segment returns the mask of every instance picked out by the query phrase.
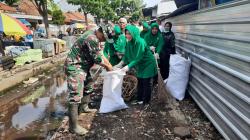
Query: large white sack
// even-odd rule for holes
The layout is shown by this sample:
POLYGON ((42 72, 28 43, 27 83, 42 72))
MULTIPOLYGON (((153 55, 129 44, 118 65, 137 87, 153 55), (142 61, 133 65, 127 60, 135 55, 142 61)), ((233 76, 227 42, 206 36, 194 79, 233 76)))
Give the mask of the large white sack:
POLYGON ((114 112, 113 111, 124 109, 129 107, 125 104, 125 103, 122 97, 122 88, 123 78, 126 73, 120 70, 115 70, 117 71, 112 71, 101 74, 104 76, 103 93, 103 97, 101 101, 101 104, 99 112, 102 113, 114 112))
POLYGON ((166 86, 168 90, 169 90, 171 95, 175 98, 179 100, 183 100, 184 96, 185 98, 185 93, 189 78, 190 67, 191 65, 191 61, 190 59, 186 59, 177 54, 170 56, 170 71, 169 76, 166 82, 166 86))

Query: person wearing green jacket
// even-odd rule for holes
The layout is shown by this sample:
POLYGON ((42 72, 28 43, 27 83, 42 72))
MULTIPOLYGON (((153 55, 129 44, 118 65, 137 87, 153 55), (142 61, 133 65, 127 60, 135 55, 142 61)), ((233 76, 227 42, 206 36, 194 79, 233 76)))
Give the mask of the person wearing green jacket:
POLYGON ((138 28, 132 25, 127 25, 125 29, 126 36, 127 40, 127 43, 125 49, 125 54, 122 60, 118 65, 114 66, 114 68, 121 68, 125 63, 126 65, 120 70, 125 71, 127 71, 132 68, 135 68, 136 72, 136 76, 138 80, 138 89, 137 104, 147 104, 150 102, 152 90, 153 88, 153 77, 157 74, 157 70, 156 63, 154 57, 146 43, 140 36, 138 28))
POLYGON ((144 22, 142 23, 143 29, 140 34, 140 37, 143 38, 144 38, 147 33, 149 32, 150 28, 150 27, 147 22, 144 22))
POLYGON ((126 38, 124 34, 122 32, 119 26, 117 25, 115 25, 113 29, 113 43, 105 42, 105 46, 103 52, 105 57, 108 59, 112 66, 116 65, 120 62, 122 57, 123 57, 125 50, 126 42, 126 38))
POLYGON ((164 40, 159 28, 159 25, 156 23, 152 23, 151 26, 151 31, 146 34, 144 38, 148 46, 150 47, 151 51, 155 52, 155 58, 158 59, 159 59, 159 55, 161 52, 162 48, 164 44, 164 40))
POLYGON ((117 56, 121 59, 123 56, 125 52, 126 43, 126 39, 125 34, 124 35, 121 29, 118 25, 115 25, 114 28, 114 33, 113 37, 114 41, 114 47, 116 51, 117 56))
POLYGON ((109 61, 112 66, 117 64, 121 61, 120 60, 115 54, 115 50, 113 44, 114 43, 105 42, 103 53, 104 55, 109 61))

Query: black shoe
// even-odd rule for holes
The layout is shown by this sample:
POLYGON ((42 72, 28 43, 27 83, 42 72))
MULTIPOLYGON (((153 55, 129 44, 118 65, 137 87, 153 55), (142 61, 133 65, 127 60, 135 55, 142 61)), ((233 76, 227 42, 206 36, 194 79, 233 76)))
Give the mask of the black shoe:
POLYGON ((93 101, 98 101, 96 102, 101 101, 102 97, 102 95, 94 95, 96 96, 92 96, 91 99, 93 101))
POLYGON ((137 100, 131 103, 133 105, 139 105, 143 104, 143 101, 137 101, 137 100))
POLYGON ((100 102, 90 102, 89 105, 90 108, 98 108, 100 106, 100 102))
POLYGON ((88 88, 84 89, 84 94, 87 95, 91 94, 95 91, 94 90, 93 88, 88 88))

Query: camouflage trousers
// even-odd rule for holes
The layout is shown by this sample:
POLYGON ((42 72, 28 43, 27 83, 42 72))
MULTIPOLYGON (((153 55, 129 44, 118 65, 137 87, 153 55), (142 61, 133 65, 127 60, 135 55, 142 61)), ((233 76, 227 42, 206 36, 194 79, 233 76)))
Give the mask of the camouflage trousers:
POLYGON ((66 65, 65 68, 65 72, 67 79, 67 84, 69 96, 68 101, 69 99, 69 103, 81 103, 81 100, 83 96, 84 84, 85 79, 86 81, 86 75, 87 75, 85 71, 80 68, 80 66, 76 65, 66 65))

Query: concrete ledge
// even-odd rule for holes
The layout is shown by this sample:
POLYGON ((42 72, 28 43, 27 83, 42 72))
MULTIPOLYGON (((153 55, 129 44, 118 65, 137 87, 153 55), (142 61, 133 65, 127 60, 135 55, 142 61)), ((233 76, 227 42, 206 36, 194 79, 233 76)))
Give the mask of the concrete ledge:
POLYGON ((49 58, 45 58, 44 60, 39 62, 35 62, 30 64, 25 65, 21 67, 17 67, 9 71, 4 71, 0 73, 0 92, 2 92, 20 83, 24 80, 28 79, 28 78, 36 75, 40 72, 50 68, 56 66, 60 64, 64 61, 67 56, 67 52, 65 52, 49 58))

